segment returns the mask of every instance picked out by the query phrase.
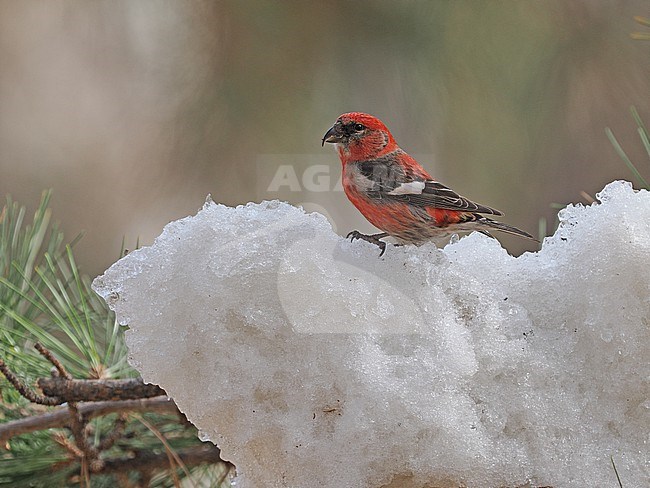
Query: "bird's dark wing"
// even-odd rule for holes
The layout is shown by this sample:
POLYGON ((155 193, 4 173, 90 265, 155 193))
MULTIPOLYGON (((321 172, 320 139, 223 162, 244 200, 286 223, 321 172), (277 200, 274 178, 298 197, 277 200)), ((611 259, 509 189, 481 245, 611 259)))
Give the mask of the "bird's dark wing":
POLYGON ((398 187, 387 193, 387 197, 402 201, 415 206, 424 207, 432 207, 442 209, 471 212, 494 215, 502 215, 501 211, 486 206, 475 203, 459 195, 449 188, 438 182, 431 180, 426 180, 421 191, 411 183, 398 187), (401 187, 405 190, 403 192, 399 191, 401 187))
POLYGON ((356 169, 363 178, 367 196, 378 201, 391 202, 401 202, 418 207, 430 207, 449 210, 480 213, 494 215, 503 215, 499 210, 475 203, 459 195, 451 189, 436 181, 424 179, 418 175, 410 173, 401 166, 388 158, 381 158, 375 160, 356 163, 356 169))

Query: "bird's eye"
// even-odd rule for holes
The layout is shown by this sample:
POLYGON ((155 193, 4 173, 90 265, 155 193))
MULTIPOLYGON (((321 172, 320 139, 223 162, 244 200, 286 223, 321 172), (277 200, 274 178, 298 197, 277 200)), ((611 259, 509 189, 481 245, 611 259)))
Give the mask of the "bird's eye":
POLYGON ((362 124, 358 123, 354 126, 355 131, 357 131, 359 132, 365 129, 365 128, 362 124))

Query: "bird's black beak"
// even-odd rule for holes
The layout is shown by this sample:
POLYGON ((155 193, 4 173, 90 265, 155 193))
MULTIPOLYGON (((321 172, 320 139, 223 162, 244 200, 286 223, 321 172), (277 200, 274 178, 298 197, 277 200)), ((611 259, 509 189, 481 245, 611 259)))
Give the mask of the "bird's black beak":
POLYGON ((329 129, 323 137, 322 142, 322 146, 324 146, 324 143, 337 143, 342 141, 342 137, 338 128, 336 124, 329 129))

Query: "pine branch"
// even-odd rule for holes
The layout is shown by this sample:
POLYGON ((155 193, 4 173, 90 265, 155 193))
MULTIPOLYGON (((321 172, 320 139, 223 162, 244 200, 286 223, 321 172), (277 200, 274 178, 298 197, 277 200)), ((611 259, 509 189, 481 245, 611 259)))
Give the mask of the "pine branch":
POLYGON ((167 394, 158 385, 146 384, 140 379, 82 380, 59 378, 39 378, 36 383, 46 396, 59 398, 63 402, 86 401, 105 401, 137 399, 154 397, 167 394))
POLYGON ((37 394, 22 381, 17 375, 13 373, 2 359, 0 359, 0 371, 14 388, 26 399, 33 403, 50 406, 58 405, 64 402, 55 397, 49 397, 37 394))
MULTIPOLYGON (((153 412, 163 414, 173 414, 182 415, 172 400, 165 395, 151 398, 120 401, 111 401, 91 403, 78 403, 79 414, 88 420, 97 417, 113 413, 140 412, 153 412)), ((0 424, 0 446, 12 437, 36 431, 54 428, 70 427, 70 413, 67 407, 59 407, 50 412, 0 424)))
MULTIPOLYGON (((175 467, 212 463, 231 466, 220 459, 218 449, 210 444, 176 452, 176 447, 198 442, 188 421, 162 389, 135 379, 111 380, 94 378, 128 378, 134 374, 129 366, 122 331, 103 300, 92 292, 89 280, 79 272, 72 253, 74 241, 65 246, 63 233, 51 222, 49 204, 50 192, 45 192, 31 224, 26 222, 26 209, 8 198, 5 206, 0 206, 0 358, 0 372, 23 398, 33 403, 51 407, 47 411, 27 409, 36 415, 0 423, 0 483, 15 486, 30 484, 59 485, 65 480, 89 487, 94 473, 109 475, 126 486, 133 470, 140 471, 139 486, 145 486, 160 469, 171 465, 171 475, 178 485, 181 473, 175 467), (152 414, 161 422, 160 430, 152 424, 160 437, 156 440, 133 422, 132 412, 152 414), (31 343, 52 366, 51 378, 47 378, 47 367, 42 359, 27 350, 31 343), (166 449, 161 453, 158 442, 162 442, 166 449), (170 444, 165 436, 171 435, 174 442, 170 444), (23 378, 40 378, 34 383, 23 378), (101 418, 111 413, 118 418, 101 418), (10 361, 11 370, 2 359, 10 361)), ((2 408, 15 418, 22 404, 15 394, 3 395, 11 402, 2 408)), ((186 470, 184 476, 194 476, 186 470)))

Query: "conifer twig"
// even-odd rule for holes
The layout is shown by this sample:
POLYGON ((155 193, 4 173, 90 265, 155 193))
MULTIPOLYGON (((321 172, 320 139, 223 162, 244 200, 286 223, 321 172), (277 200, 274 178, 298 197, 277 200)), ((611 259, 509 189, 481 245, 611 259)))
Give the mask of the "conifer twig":
POLYGON ((53 353, 46 348, 41 344, 37 342, 34 347, 39 353, 52 363, 61 376, 67 379, 72 379, 72 376, 68 373, 66 369, 63 365, 53 354, 53 353))
MULTIPOLYGON (((153 412, 161 414, 181 414, 173 401, 164 395, 158 397, 134 400, 85 403, 78 404, 79 413, 87 420, 97 417, 119 412, 153 412)), ((53 411, 0 424, 0 445, 15 436, 46 429, 68 427, 70 420, 69 412, 67 407, 59 407, 53 411)))
MULTIPOLYGON (((84 473, 84 477, 87 481, 89 475, 86 469, 90 467, 95 472, 101 466, 97 466, 98 458, 98 450, 88 442, 85 431, 87 424, 87 420, 80 413, 76 401, 68 401, 67 407, 69 411, 70 418, 70 422, 69 426, 76 444, 76 445, 83 455, 79 456, 84 473)), ((62 377, 67 380, 73 379, 61 362, 55 357, 53 353, 46 348, 41 343, 36 343, 34 346, 40 354, 50 361, 62 377)))
POLYGON ((51 406, 59 405, 64 402, 58 398, 40 395, 27 386, 24 382, 13 373, 2 359, 0 359, 0 371, 18 392, 25 398, 31 402, 42 405, 51 406))
POLYGON ((59 377, 53 378, 39 378, 36 383, 45 395, 59 398, 65 401, 101 401, 124 400, 155 397, 166 394, 164 390, 157 385, 144 383, 141 379, 134 378, 130 379, 113 379, 91 380, 68 379, 59 377))

